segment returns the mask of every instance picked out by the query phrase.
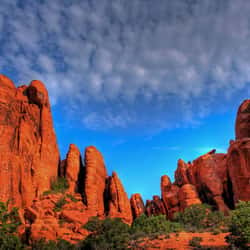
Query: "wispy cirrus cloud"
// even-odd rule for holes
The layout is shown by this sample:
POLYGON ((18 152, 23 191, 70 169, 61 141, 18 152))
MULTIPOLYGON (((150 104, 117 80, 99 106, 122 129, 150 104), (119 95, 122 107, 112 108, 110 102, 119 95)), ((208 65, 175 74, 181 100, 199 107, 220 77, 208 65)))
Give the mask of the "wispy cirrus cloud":
POLYGON ((2 35, 0 39, 0 65, 2 73, 11 73, 20 84, 35 78, 42 80, 47 84, 53 104, 64 103, 87 128, 92 129, 130 128, 161 129, 185 124, 194 125, 213 110, 227 109, 234 103, 249 95, 250 69, 249 53, 250 49, 250 19, 249 15, 250 3, 244 0, 196 1, 181 0, 173 1, 112 1, 108 0, 98 1, 61 1, 2 0, 0 8, 0 31, 2 35))

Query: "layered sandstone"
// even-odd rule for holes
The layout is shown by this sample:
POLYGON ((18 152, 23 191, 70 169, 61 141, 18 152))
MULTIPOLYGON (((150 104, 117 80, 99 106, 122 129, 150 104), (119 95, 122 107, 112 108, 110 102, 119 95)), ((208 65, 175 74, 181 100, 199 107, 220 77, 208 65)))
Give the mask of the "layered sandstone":
POLYGON ((0 75, 0 170, 0 182, 1 186, 0 193, 0 200, 5 201, 9 200, 14 204, 20 207, 30 205, 33 199, 41 194, 46 190, 50 188, 50 184, 53 179, 57 178, 59 159, 59 153, 55 134, 53 126, 52 118, 47 90, 42 82, 33 80, 29 86, 23 86, 16 88, 12 81, 3 75, 0 75))

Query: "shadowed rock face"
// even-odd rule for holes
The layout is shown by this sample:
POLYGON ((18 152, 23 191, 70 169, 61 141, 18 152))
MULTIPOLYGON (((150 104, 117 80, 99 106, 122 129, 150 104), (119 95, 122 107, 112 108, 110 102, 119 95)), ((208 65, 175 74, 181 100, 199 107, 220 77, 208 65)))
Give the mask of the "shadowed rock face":
POLYGON ((250 99, 246 100, 240 105, 240 106, 237 113, 236 124, 235 128, 236 140, 242 139, 245 138, 250 138, 250 99))
POLYGON ((136 193, 138 194, 133 194, 130 199, 131 209, 132 209, 133 217, 136 218, 143 214, 145 212, 145 208, 144 203, 140 194, 136 193))
POLYGON ((229 175, 232 185, 232 192, 234 203, 237 203, 240 199, 245 201, 250 200, 250 99, 243 102, 240 106, 237 113, 236 124, 235 128, 236 136, 236 141, 231 141, 227 156, 227 163, 229 175))
POLYGON ((230 179, 232 183, 232 192, 234 203, 236 203, 240 200, 246 201, 250 200, 250 138, 245 138, 247 139, 242 139, 232 142, 229 148, 227 158, 227 162, 229 174, 230 179))
POLYGON ((4 76, 0 75, 0 170, 0 179, 1 183, 0 196, 0 200, 6 201, 10 199, 13 204, 20 206, 30 205, 33 199, 50 188, 50 182, 57 177, 59 158, 59 152, 54 131, 48 95, 46 88, 40 81, 34 81, 28 86, 23 86, 16 88, 11 80, 4 76))
POLYGON ((163 202, 159 196, 155 195, 154 197, 153 195, 153 200, 147 200, 146 202, 146 206, 145 210, 147 215, 149 216, 153 215, 156 216, 162 214, 166 214, 166 210, 163 202))
POLYGON ((108 215, 111 217, 118 217, 122 219, 125 223, 130 224, 131 224, 133 220, 130 202, 122 184, 118 176, 115 172, 113 172, 111 177, 110 177, 108 190, 109 196, 109 210, 108 215))

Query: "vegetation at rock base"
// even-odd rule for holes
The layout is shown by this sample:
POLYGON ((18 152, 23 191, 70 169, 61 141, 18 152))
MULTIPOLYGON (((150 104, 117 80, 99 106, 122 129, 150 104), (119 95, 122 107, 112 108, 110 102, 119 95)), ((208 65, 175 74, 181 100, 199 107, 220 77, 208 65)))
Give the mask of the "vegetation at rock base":
POLYGON ((4 202, 0 202, 0 250, 23 249, 23 246, 19 238, 16 233, 18 227, 21 223, 20 222, 18 214, 18 208, 16 208, 8 209, 9 205, 9 202, 5 203, 4 202))
POLYGON ((222 212, 218 211, 212 211, 210 206, 203 204, 195 204, 197 205, 192 205, 184 210, 185 211, 176 213, 174 217, 174 221, 180 223, 186 231, 194 232, 211 231, 217 233, 221 232, 223 230, 227 230, 228 222, 228 218, 225 217, 222 212))
POLYGON ((156 234, 168 234, 172 232, 179 232, 183 229, 181 225, 178 223, 172 222, 168 220, 167 220, 165 215, 153 216, 149 217, 143 214, 139 217, 135 219, 131 227, 131 232, 134 233, 144 233, 145 235, 156 234))
POLYGON ((43 195, 46 195, 56 193, 64 193, 69 187, 69 185, 67 179, 63 177, 58 177, 56 180, 52 181, 51 185, 51 189, 44 192, 43 195))
POLYGON ((54 211, 57 212, 61 210, 62 208, 67 202, 65 198, 66 197, 61 197, 55 204, 55 206, 54 211))
MULTIPOLYGON (((120 218, 107 218, 102 220, 97 217, 92 217, 83 227, 89 231, 90 235, 82 241, 74 245, 64 240, 60 239, 56 241, 47 241, 44 239, 32 242, 28 245, 21 242, 17 235, 17 231, 20 221, 17 208, 9 208, 9 203, 0 202, 0 250, 19 250, 24 249, 47 250, 58 249, 67 250, 111 250, 116 249, 120 250, 131 249, 142 249, 141 244, 145 238, 152 239, 164 239, 168 238, 170 233, 177 233, 183 231, 209 231, 215 234, 220 233, 223 228, 228 230, 231 234, 226 238, 232 249, 249 249, 250 239, 250 202, 238 202, 236 209, 232 211, 230 216, 226 217, 219 212, 215 211, 211 211, 209 206, 205 205, 194 205, 175 215, 174 221, 168 221, 164 215, 146 217, 146 215, 142 215, 134 220, 131 226, 124 224, 120 218)), ((198 237, 193 237, 188 244, 194 249, 221 249, 214 247, 206 247, 201 245, 202 238, 198 237)), ((65 196, 58 201, 57 208, 60 209, 65 203, 65 196)))
POLYGON ((231 212, 231 220, 229 226, 229 230, 230 234, 227 239, 227 240, 231 245, 232 246, 238 247, 241 249, 249 249, 250 247, 250 201, 245 202, 241 201, 236 205, 236 209, 231 212))
POLYGON ((85 226, 88 231, 92 232, 82 243, 80 247, 81 249, 92 250, 105 250, 118 249, 120 250, 127 249, 130 237, 130 227, 126 224, 124 224, 120 218, 106 218, 105 220, 101 220, 96 217, 91 218, 85 226))

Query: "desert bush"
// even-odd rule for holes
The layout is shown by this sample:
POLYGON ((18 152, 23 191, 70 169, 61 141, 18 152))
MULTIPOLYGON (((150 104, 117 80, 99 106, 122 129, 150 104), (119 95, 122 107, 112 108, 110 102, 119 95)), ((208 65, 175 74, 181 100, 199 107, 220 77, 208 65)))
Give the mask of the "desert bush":
POLYGON ((66 194, 67 199, 68 198, 73 202, 77 202, 78 200, 71 194, 66 194))
POLYGON ((172 222, 167 220, 165 216, 166 215, 152 216, 147 217, 147 216, 143 214, 139 217, 135 219, 131 227, 131 232, 132 234, 141 232, 147 234, 145 235, 156 234, 168 234, 172 232, 177 232, 181 231, 182 227, 179 223, 172 222))
POLYGON ((92 233, 81 243, 80 248, 84 250, 110 250, 115 249, 122 250, 127 248, 129 241, 129 227, 126 223, 125 225, 120 218, 108 218, 101 220, 96 217, 92 217, 84 227, 92 233))
POLYGON ((16 208, 8 209, 9 203, 0 202, 0 248, 1 250, 24 249, 24 247, 20 240, 16 234, 18 226, 21 224, 20 221, 18 214, 18 208, 16 208))
POLYGON ((54 211, 57 212, 61 210, 62 208, 67 202, 65 198, 66 197, 61 197, 55 204, 54 211))
POLYGON ((204 204, 198 205, 197 204, 186 208, 183 212, 179 212, 175 214, 174 219, 174 221, 178 222, 183 225, 184 229, 188 231, 214 231, 215 229, 220 230, 223 228, 227 227, 227 217, 226 219, 222 212, 218 211, 211 211, 211 210, 210 206, 204 204))
POLYGON ((56 193, 64 193, 69 187, 69 185, 66 178, 62 177, 59 177, 57 180, 51 183, 51 190, 56 193))
POLYGON ((56 180, 52 181, 51 185, 51 189, 44 192, 43 195, 46 195, 56 193, 64 193, 69 187, 69 185, 67 179, 64 177, 58 177, 56 180))
POLYGON ((236 206, 235 210, 231 212, 231 221, 229 225, 229 230, 230 234, 227 238, 228 244, 229 242, 232 247, 234 246, 238 247, 241 249, 249 249, 250 247, 250 201, 245 201, 247 202, 240 201, 236 206))

